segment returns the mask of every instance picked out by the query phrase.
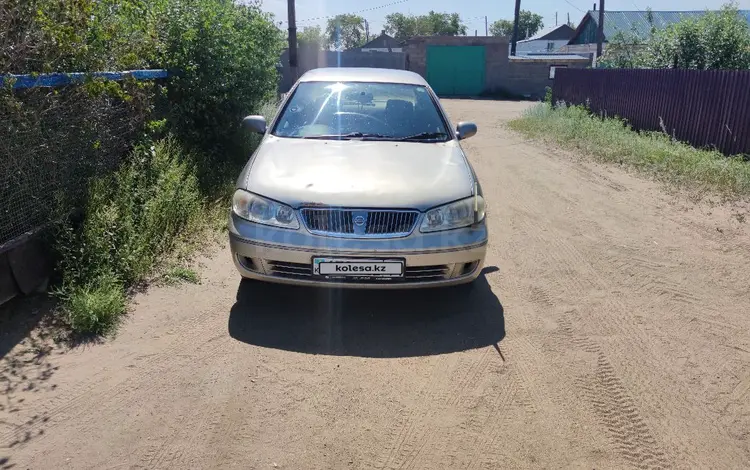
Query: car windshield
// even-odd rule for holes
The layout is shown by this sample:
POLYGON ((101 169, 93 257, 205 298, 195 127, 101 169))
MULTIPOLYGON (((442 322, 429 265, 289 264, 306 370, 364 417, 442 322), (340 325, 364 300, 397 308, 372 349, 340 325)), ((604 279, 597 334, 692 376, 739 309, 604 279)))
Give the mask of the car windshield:
POLYGON ((341 82, 303 82, 297 87, 271 133, 280 137, 329 139, 348 139, 352 138, 387 140, 446 141, 450 136, 440 112, 425 86, 390 83, 341 82))

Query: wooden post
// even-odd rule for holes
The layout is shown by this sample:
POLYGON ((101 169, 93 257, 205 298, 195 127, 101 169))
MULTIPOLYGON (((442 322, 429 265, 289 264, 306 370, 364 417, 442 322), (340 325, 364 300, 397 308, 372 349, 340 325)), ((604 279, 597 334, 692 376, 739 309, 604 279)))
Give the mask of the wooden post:
POLYGON ((605 0, 600 0, 598 29, 597 36, 597 58, 601 57, 603 52, 604 30, 604 16, 605 0))
POLYGON ((516 53, 516 45, 518 38, 519 21, 520 9, 520 0, 515 0, 515 7, 514 26, 511 46, 511 50, 510 55, 515 57, 516 53))
POLYGON ((289 63, 293 84, 298 78, 298 65, 297 42, 295 10, 295 0, 288 0, 288 21, 289 25, 288 32, 289 63))

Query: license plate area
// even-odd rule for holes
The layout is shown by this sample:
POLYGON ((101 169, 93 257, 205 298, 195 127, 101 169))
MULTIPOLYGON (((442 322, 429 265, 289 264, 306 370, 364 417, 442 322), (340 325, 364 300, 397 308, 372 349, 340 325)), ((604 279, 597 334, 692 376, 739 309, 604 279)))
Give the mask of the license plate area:
POLYGON ((370 279, 375 278, 386 279, 403 278, 405 262, 403 259, 341 258, 334 258, 314 257, 312 263, 313 275, 329 278, 353 278, 370 279))

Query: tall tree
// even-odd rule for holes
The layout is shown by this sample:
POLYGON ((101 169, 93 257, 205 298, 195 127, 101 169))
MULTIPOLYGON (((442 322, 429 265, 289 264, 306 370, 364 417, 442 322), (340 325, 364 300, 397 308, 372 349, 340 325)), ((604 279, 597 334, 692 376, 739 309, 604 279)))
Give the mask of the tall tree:
POLYGON ((338 49, 348 49, 358 47, 362 45, 366 42, 365 21, 362 17, 352 14, 340 14, 328 20, 326 31, 326 36, 329 46, 338 49))
POLYGON ((397 39, 402 40, 421 35, 418 30, 417 16, 405 15, 402 13, 394 13, 386 16, 386 21, 384 29, 385 32, 397 39))
POLYGON ((328 41, 325 34, 324 34, 319 26, 313 26, 311 27, 306 27, 297 35, 299 47, 315 47, 321 49, 327 48, 328 41))
POLYGON ((419 19, 425 24, 425 28, 430 35, 451 36, 466 35, 467 28, 461 21, 458 13, 439 13, 431 11, 427 14, 419 19))
POLYGON ((401 13, 395 13, 386 16, 385 32, 400 40, 418 36, 428 36, 437 35, 450 36, 465 35, 467 30, 466 25, 462 22, 458 13, 439 13, 431 10, 427 15, 405 15, 401 13))
MULTIPOLYGON (((521 10, 519 16, 519 35, 518 40, 523 40, 533 36, 544 27, 543 16, 539 15, 526 10, 521 10)), ((511 20, 504 20, 500 19, 492 23, 490 27, 490 33, 494 36, 512 36, 514 22, 511 20)))

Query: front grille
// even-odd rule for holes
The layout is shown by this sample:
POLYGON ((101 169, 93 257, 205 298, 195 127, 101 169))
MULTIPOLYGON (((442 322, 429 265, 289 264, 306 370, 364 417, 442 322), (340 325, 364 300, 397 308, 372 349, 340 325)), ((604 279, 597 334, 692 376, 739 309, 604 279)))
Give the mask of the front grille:
POLYGON ((370 210, 319 208, 303 208, 301 212, 302 218, 307 228, 314 234, 356 238, 380 238, 401 237, 409 235, 413 230, 419 215, 418 211, 388 210, 370 210))
MULTIPOLYGON (((314 280, 321 282, 353 282, 360 283, 364 282, 379 283, 418 282, 439 281, 448 278, 452 265, 437 265, 433 266, 406 266, 403 278, 381 278, 361 279, 335 278, 330 279, 320 276, 316 276, 314 280)), ((274 276, 290 279, 313 279, 312 270, 311 264, 293 263, 268 260, 266 264, 270 274, 274 276)))

